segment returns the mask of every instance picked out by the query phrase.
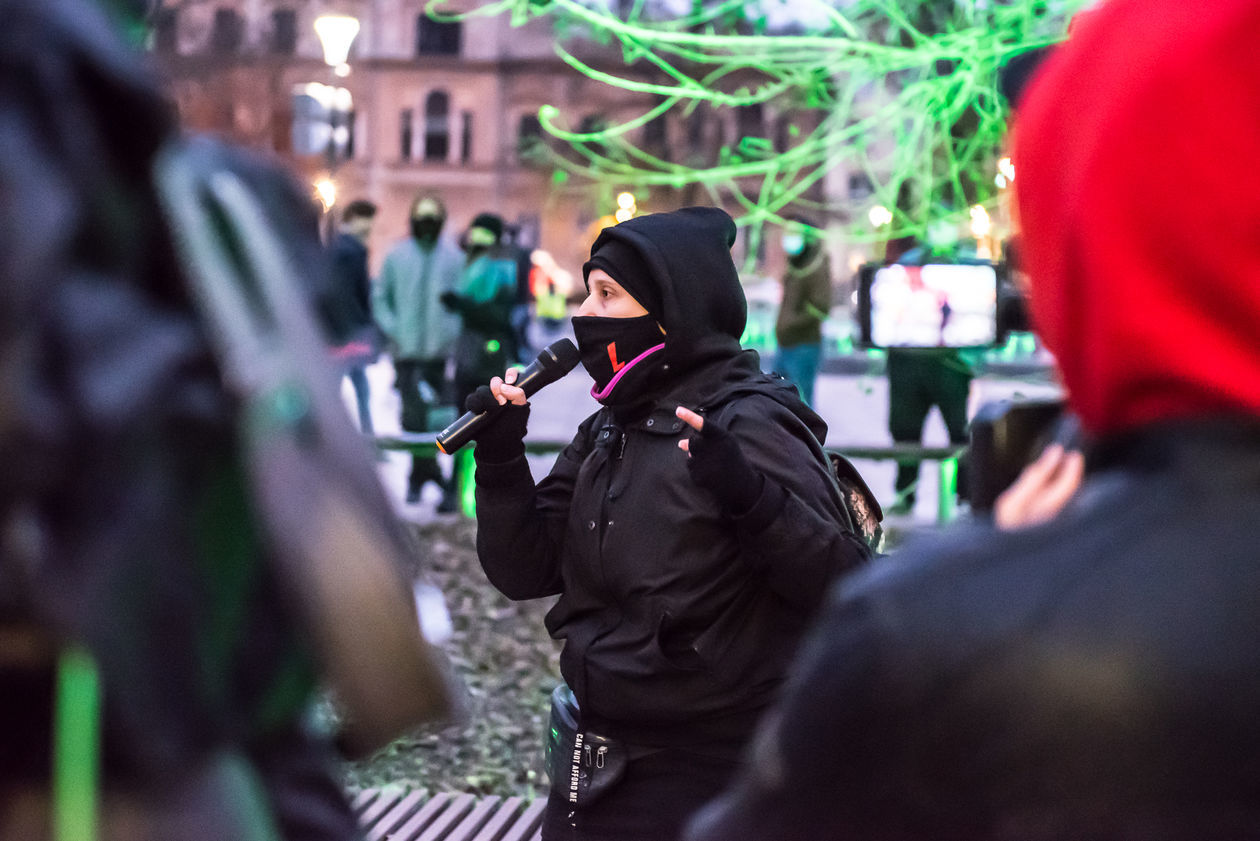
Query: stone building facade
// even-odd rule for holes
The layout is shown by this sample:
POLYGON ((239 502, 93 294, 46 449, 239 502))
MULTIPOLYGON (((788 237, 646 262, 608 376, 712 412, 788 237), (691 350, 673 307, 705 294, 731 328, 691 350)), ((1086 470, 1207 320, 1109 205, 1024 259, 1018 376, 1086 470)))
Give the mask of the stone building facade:
MULTIPOLYGON (((371 248, 375 268, 393 242, 406 235, 408 206, 419 189, 439 192, 448 206, 447 234, 458 235, 478 212, 494 211, 518 228, 524 245, 546 247, 564 268, 577 272, 602 221, 617 210, 616 196, 625 186, 576 178, 559 182, 535 154, 539 144, 563 147, 541 133, 537 115, 543 105, 558 107, 562 124, 574 129, 639 116, 656 104, 651 95, 623 91, 587 77, 556 57, 554 25, 546 17, 513 27, 506 14, 437 22, 425 14, 425 0, 163 0, 153 31, 153 52, 189 130, 214 133, 280 158, 311 185, 332 174, 339 206, 356 197, 369 198, 381 207, 371 248), (297 155, 292 142, 293 88, 314 81, 346 87, 354 97, 349 158, 331 167, 323 155, 297 155), (338 79, 324 62, 312 22, 325 13, 354 15, 362 26, 349 54, 350 75, 338 79)), ((783 135, 787 120, 811 118, 758 108, 696 111, 688 117, 673 113, 638 130, 635 141, 673 161, 702 163, 716 157, 718 148, 746 134, 783 135)), ((637 207, 643 213, 714 201, 700 184, 636 191, 637 207)), ((625 74, 619 50, 570 37, 564 47, 595 66, 625 74)), ((783 258, 773 241, 759 253, 759 273, 775 276, 783 258)))

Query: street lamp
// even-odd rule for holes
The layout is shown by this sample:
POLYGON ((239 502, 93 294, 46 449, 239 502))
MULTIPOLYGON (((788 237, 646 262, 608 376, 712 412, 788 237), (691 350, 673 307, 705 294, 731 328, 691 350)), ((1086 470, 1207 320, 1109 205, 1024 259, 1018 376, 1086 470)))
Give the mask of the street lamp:
MULTIPOLYGON (((328 214, 328 237, 332 236, 332 206, 336 199, 335 173, 344 150, 348 148, 351 128, 348 124, 352 110, 352 97, 348 89, 334 85, 321 87, 316 95, 326 104, 329 131, 326 148, 327 176, 316 186, 328 214)), ((360 28, 359 19, 346 15, 329 14, 318 17, 314 22, 314 28, 320 41, 326 63, 337 77, 347 77, 350 71, 347 61, 351 46, 360 28)))
POLYGON ((359 20, 353 16, 329 14, 318 17, 313 24, 324 54, 324 61, 338 76, 343 77, 349 74, 348 56, 350 48, 360 28, 359 20))

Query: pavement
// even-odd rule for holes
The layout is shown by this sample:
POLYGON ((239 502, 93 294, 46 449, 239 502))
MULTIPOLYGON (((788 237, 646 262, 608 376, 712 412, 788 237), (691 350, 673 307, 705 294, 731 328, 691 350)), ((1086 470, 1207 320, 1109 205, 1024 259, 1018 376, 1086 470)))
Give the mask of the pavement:
MULTIPOLYGON (((839 449, 857 446, 883 446, 893 443, 887 431, 888 387, 881 372, 866 373, 866 368, 835 364, 825 365, 816 385, 816 409, 829 425, 827 446, 839 449)), ((599 407, 589 395, 590 381, 581 366, 534 396, 527 440, 568 442, 580 421, 599 407)), ((1039 398, 1057 395, 1059 389, 1049 380, 1043 365, 1026 370, 1015 367, 988 370, 974 380, 969 401, 969 417, 985 402, 1017 396, 1039 398)), ((424 487, 419 505, 407 505, 404 500, 410 456, 404 452, 385 452, 379 466, 379 476, 400 517, 420 524, 455 515, 438 515, 434 510, 442 494, 432 483, 424 487)), ((400 399, 392 386, 394 373, 391 361, 384 357, 368 368, 373 421, 378 435, 399 432, 400 399)), ((937 472, 930 463, 922 469, 915 509, 906 516, 889 515, 884 526, 912 530, 933 527, 937 516, 937 472)), ((889 506, 894 496, 895 465, 889 461, 855 460, 855 464, 883 506, 889 506)), ((924 446, 948 446, 948 436, 938 412, 934 408, 925 425, 924 446)), ((530 456, 535 479, 545 476, 555 458, 551 456, 530 456)), ((353 389, 345 379, 342 394, 353 417, 353 389)), ((448 476, 451 469, 451 456, 439 455, 439 462, 448 476)))

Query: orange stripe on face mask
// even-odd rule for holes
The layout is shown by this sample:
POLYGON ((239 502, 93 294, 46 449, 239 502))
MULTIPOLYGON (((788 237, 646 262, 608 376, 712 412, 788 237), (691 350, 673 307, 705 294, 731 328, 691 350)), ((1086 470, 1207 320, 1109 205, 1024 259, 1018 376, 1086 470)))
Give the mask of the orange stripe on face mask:
POLYGON ((616 373, 620 371, 626 364, 625 362, 619 362, 617 358, 615 342, 608 344, 607 349, 613 372, 616 373))

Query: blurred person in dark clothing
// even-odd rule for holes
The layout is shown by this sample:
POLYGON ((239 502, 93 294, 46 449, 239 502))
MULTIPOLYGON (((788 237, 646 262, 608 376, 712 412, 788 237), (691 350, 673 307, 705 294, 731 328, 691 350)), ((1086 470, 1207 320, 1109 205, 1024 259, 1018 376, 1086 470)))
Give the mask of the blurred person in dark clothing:
POLYGON ((782 283, 782 296, 776 322, 776 338, 778 349, 775 365, 776 371, 795 384, 807 405, 814 405, 814 390, 822 354, 822 325, 830 311, 832 296, 830 263, 817 228, 805 218, 793 218, 784 228, 782 243, 788 258, 788 265, 782 283))
POLYGON ((529 333, 532 305, 534 298, 531 277, 533 267, 532 254, 534 250, 526 245, 527 240, 524 231, 520 225, 505 227, 504 244, 505 258, 515 261, 516 279, 516 295, 510 316, 514 339, 516 360, 522 364, 528 364, 537 355, 530 344, 529 333))
MULTIPOLYGON (((1260 177, 1244 163, 1260 157, 1260 6, 1251 0, 1190 4, 1175 0, 1112 0, 1096 7, 1033 75, 1021 101, 1015 151, 1024 264, 1030 277, 1032 323, 1056 358, 1074 411, 1087 435, 1084 483, 1057 515, 1002 532, 978 526, 901 551, 895 561, 850 577, 836 588, 778 706, 759 735, 749 772, 694 823, 688 841, 875 839, 1234 841, 1260 837, 1260 572, 1255 549, 1260 500, 1260 177)), ((1073 472, 1062 449, 1051 448, 1038 472, 1073 472)))
MULTIPOLYGON (((933 406, 939 410, 951 445, 961 448, 968 443, 967 405, 975 370, 975 351, 952 348, 909 349, 891 348, 887 351, 886 370, 889 392, 888 428, 894 442, 900 444, 921 444, 924 424, 933 406)), ((949 234, 941 233, 936 236, 936 245, 909 245, 903 238, 892 262, 909 265, 921 265, 934 262, 949 263, 975 261, 974 255, 961 253, 949 234)), ((896 499, 889 509, 891 513, 908 514, 914 510, 921 463, 899 462, 895 482, 896 499)), ((958 480, 960 493, 965 479, 965 467, 958 480)), ((942 334, 948 310, 945 304, 942 313, 942 334)))
MULTIPOLYGON (((372 297, 372 314, 389 343, 396 371, 396 384, 401 400, 401 425, 404 430, 418 432, 431 431, 430 413, 450 401, 446 369, 459 328, 459 320, 440 302, 443 294, 457 290, 464 260, 457 246, 441 234, 446 220, 446 209, 440 198, 428 192, 417 193, 409 210, 410 236, 387 254, 372 297)), ((436 457, 415 455, 412 460, 406 499, 411 504, 419 502, 421 489, 426 482, 435 482, 444 491, 440 506, 444 510, 455 511, 454 481, 444 478, 436 457)))
POLYGON ((370 409, 370 388, 365 370, 376 354, 379 344, 379 332, 371 313, 371 283, 368 266, 368 242, 377 211, 377 206, 368 200, 352 200, 345 208, 339 229, 329 247, 331 277, 326 298, 322 303, 321 309, 334 347, 334 355, 343 365, 355 391, 360 429, 366 435, 374 435, 370 409))
POLYGON ((529 407, 512 371, 474 392, 467 408, 494 413, 476 442, 478 557, 492 583, 513 600, 560 595, 546 622, 551 636, 564 640, 560 666, 568 686, 553 697, 553 723, 570 721, 574 741, 553 748, 552 788, 542 828, 545 841, 670 841, 693 810, 728 783, 757 720, 775 696, 800 636, 830 581, 871 557, 843 504, 822 448, 827 426, 787 382, 762 373, 757 352, 740 349, 748 309, 729 250, 735 235, 734 221, 719 208, 696 207, 642 216, 602 230, 583 269, 589 295, 573 320, 579 351, 601 409, 583 422, 547 477, 535 485, 523 448, 529 407), (567 758, 586 749, 593 762, 574 768, 567 758))
MULTIPOLYGON (((348 841, 360 835, 336 776, 331 739, 309 724, 333 628, 312 627, 291 575, 313 558, 284 538, 306 534, 332 548, 384 547, 381 555, 403 551, 405 534, 383 496, 361 440, 342 410, 307 293, 287 267, 320 267, 322 255, 305 192, 273 168, 229 147, 181 138, 170 106, 139 61, 118 39, 105 9, 122 16, 130 4, 86 0, 0 0, 0 838, 50 838, 49 823, 85 827, 104 839, 210 841, 210 839, 348 841), (276 334, 254 336, 264 354, 235 353, 211 298, 239 301, 260 290, 240 288, 253 279, 297 305, 272 311, 276 334), (57 688, 59 654, 75 652, 79 681, 72 696, 57 688), (262 471, 257 455, 320 477, 317 483, 294 482, 294 473, 262 471), (53 716, 55 695, 82 711, 86 725, 53 716), (49 789, 76 792, 75 803, 100 804, 70 815, 49 789), (250 216, 214 212, 227 200, 250 216), (285 508, 288 531, 272 515, 285 508), (310 445, 329 461, 307 459, 310 445), (263 392, 282 373, 283 387, 263 392)), ((375 619, 382 603, 357 601, 365 558, 348 551, 338 565, 340 598, 371 606, 375 619)), ((387 586, 411 623, 403 631, 418 641, 410 592, 400 575, 387 586)), ((361 638, 374 644, 389 621, 361 638)))

